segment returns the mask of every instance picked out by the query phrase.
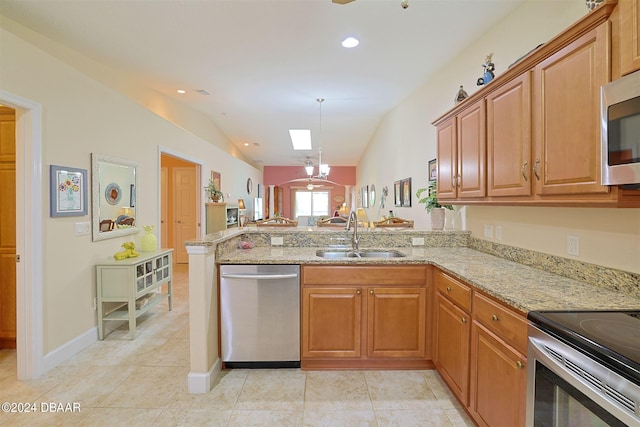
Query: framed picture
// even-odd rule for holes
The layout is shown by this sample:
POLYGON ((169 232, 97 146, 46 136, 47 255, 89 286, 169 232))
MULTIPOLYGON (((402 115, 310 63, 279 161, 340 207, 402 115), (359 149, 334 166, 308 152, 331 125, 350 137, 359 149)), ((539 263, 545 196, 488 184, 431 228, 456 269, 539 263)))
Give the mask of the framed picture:
POLYGON ((77 216, 86 216, 88 211, 87 206, 87 170, 55 165, 50 165, 50 217, 77 216))
POLYGON ((369 206, 368 187, 369 186, 363 186, 361 189, 361 203, 363 208, 368 208, 369 206))
POLYGON ((211 180, 214 184, 217 190, 222 191, 221 188, 221 172, 211 171, 211 180))
POLYGON ((408 178, 401 181, 402 197, 402 207, 411 207, 411 178, 408 178))
POLYGON ((428 162, 428 176, 429 181, 433 181, 437 179, 437 161, 438 160, 434 159, 428 162))
POLYGON ((402 196, 401 185, 401 181, 395 181, 394 184, 394 206, 399 207, 403 206, 402 205, 402 196))

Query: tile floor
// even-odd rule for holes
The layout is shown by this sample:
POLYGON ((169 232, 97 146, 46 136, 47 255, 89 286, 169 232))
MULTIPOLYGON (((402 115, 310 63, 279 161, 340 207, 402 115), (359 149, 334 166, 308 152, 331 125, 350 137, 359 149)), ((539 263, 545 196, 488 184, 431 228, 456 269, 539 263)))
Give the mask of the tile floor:
POLYGON ((0 402, 35 403, 37 413, 0 413, 0 425, 9 426, 263 426, 474 426, 435 371, 302 371, 297 369, 275 370, 224 370, 212 391, 206 394, 188 394, 186 382, 189 361, 188 318, 188 276, 186 266, 178 265, 175 270, 173 311, 169 312, 165 302, 140 319, 136 340, 127 340, 127 326, 116 330, 37 380, 21 382, 16 380, 16 356, 14 350, 0 350, 0 402), (80 412, 42 412, 43 408, 50 408, 49 403, 79 405, 80 412))

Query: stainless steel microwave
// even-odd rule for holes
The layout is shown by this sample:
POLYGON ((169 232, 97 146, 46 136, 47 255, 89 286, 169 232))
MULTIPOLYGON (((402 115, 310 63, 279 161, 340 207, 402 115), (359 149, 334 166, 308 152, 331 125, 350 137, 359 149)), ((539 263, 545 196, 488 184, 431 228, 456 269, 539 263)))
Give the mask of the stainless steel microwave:
POLYGON ((601 87, 601 96, 602 185, 640 184, 640 70, 601 87))

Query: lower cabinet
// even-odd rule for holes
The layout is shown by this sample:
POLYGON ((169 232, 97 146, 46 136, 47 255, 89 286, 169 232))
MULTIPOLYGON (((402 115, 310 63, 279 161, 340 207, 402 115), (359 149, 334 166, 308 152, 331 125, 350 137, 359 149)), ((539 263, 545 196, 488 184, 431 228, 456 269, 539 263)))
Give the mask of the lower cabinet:
POLYGON ((332 368, 345 367, 360 368, 391 367, 422 368, 433 367, 427 359, 427 305, 426 266, 304 266, 302 277, 302 341, 301 364, 303 368, 332 368))
POLYGON ((433 275, 436 289, 434 335, 434 361, 438 371, 451 390, 479 426, 524 426, 526 402, 526 368, 527 322, 525 316, 441 271, 436 269, 433 275))

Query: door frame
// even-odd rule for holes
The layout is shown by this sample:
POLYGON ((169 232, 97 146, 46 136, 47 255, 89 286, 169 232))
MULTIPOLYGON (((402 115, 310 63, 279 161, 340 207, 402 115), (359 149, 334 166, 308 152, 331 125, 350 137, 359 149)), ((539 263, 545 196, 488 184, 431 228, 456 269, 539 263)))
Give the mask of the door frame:
MULTIPOLYGON (((205 188, 202 184, 202 174, 204 169, 202 160, 196 158, 164 146, 158 146, 158 166, 157 170, 158 196, 158 212, 161 212, 163 195, 161 185, 162 155, 167 155, 186 161, 190 162, 196 165, 196 185, 200 188, 205 188)), ((204 218, 205 208, 204 203, 202 203, 202 191, 196 191, 196 202, 199 208, 196 212, 199 214, 196 219, 197 225, 197 235, 202 237, 202 218, 204 218)), ((161 219, 159 214, 157 228, 160 231, 161 223, 161 219)), ((160 241, 159 242, 161 248, 162 246, 161 237, 159 236, 160 241)))
POLYGON ((41 241, 43 227, 42 140, 42 108, 41 104, 0 89, 0 102, 16 110, 16 253, 22 258, 16 265, 16 332, 17 376, 19 380, 37 379, 44 373, 43 334, 43 284, 42 280, 43 260, 41 241))

